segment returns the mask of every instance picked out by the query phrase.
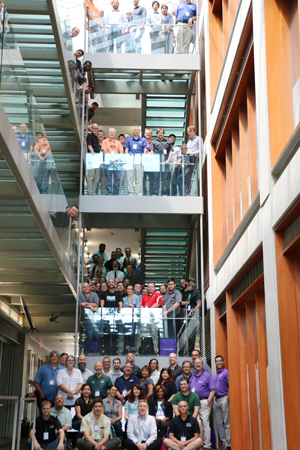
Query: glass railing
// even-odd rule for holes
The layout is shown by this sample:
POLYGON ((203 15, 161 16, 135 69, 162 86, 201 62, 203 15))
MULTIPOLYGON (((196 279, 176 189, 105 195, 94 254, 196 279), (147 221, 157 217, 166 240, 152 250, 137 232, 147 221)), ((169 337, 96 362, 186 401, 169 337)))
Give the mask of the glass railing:
POLYGON ((154 154, 119 154, 87 153, 85 159, 85 194, 90 195, 103 195, 176 196, 198 195, 198 158, 190 155, 180 157, 182 162, 165 164, 166 160, 166 155, 154 154))
MULTIPOLYGON (((151 22, 151 17, 144 17, 143 22, 139 19, 135 22, 120 16, 120 23, 110 23, 106 21, 104 12, 104 16, 88 21, 88 28, 89 32, 88 41, 88 51, 94 53, 132 53, 155 54, 191 54, 196 53, 196 22, 191 27, 186 23, 179 23, 175 24, 171 15, 164 16, 159 14, 156 22, 151 22)), ((110 16, 110 10, 107 14, 108 21, 110 16)))
POLYGON ((68 255, 69 228, 69 217, 66 211, 67 202, 50 145, 40 116, 39 111, 20 52, 11 53, 11 50, 19 49, 7 14, 5 22, 4 31, 0 32, 1 71, 0 86, 0 96, 2 105, 16 137, 15 146, 12 151, 21 153, 27 162, 42 198, 65 251, 68 255))
POLYGON ((98 308, 95 313, 86 308, 81 308, 80 323, 80 354, 84 353, 89 356, 104 355, 119 355, 126 354, 129 350, 138 355, 150 356, 154 355, 167 356, 172 352, 182 355, 189 355, 199 342, 201 329, 200 308, 191 312, 187 309, 177 310, 180 315, 175 315, 174 310, 166 317, 163 309, 151 308, 125 308, 120 309, 116 308, 98 308))

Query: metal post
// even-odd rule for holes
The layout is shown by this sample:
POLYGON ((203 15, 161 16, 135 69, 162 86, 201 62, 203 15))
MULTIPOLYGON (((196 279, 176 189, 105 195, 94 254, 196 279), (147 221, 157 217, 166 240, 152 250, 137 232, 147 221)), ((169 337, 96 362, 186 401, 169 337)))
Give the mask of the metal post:
MULTIPOLYGON (((200 272, 201 284, 202 306, 202 330, 203 348, 203 352, 202 356, 206 359, 205 336, 205 326, 204 321, 205 317, 204 298, 204 267, 203 244, 203 207, 200 215, 200 225, 199 229, 200 239, 200 272)), ((201 138, 201 104, 200 81, 200 69, 197 73, 197 85, 198 107, 198 133, 201 138)), ((199 196, 203 206, 203 200, 202 177, 202 157, 203 159, 202 151, 202 147, 199 150, 199 196)), ((200 144, 201 147, 201 141, 200 144)))
POLYGON ((68 244, 68 261, 70 261, 70 256, 71 244, 71 240, 72 224, 72 217, 69 217, 69 227, 68 244))
MULTIPOLYGON (((11 450, 15 450, 15 444, 17 433, 18 415, 18 397, 16 396, 0 396, 0 400, 6 400, 11 401, 11 400, 15 401, 14 415, 13 428, 12 441, 11 450)), ((20 439, 21 438, 18 438, 18 442, 20 439)))
POLYGON ((75 358, 77 355, 77 351, 78 331, 78 313, 79 303, 80 275, 80 250, 81 238, 80 233, 81 235, 82 216, 81 213, 79 213, 78 232, 78 247, 77 251, 78 255, 77 262, 77 290, 76 303, 75 324, 75 337, 74 348, 74 352, 75 358))
POLYGON ((182 196, 184 196, 185 195, 184 190, 184 156, 182 153, 182 196))
POLYGON ((84 273, 84 248, 85 234, 85 230, 86 229, 82 228, 83 229, 82 246, 82 260, 81 277, 81 287, 83 283, 84 273))
MULTIPOLYGON (((33 420, 32 433, 33 438, 32 441, 31 446, 31 450, 34 450, 34 441, 36 422, 36 407, 37 399, 35 398, 29 398, 21 397, 20 399, 19 418, 19 423, 17 445, 16 450, 20 450, 20 445, 21 429, 21 425, 22 415, 23 405, 25 400, 31 402, 35 403, 34 408, 33 420)), ((16 416, 16 411, 15 413, 15 418, 16 416)))

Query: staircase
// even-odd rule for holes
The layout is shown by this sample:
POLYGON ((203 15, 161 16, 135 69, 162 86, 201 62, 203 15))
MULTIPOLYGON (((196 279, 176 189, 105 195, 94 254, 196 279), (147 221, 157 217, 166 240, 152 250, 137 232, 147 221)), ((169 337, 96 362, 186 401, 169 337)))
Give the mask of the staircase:
POLYGON ((189 241, 189 230, 163 230, 145 230, 142 245, 143 259, 142 263, 144 270, 145 283, 154 282, 157 287, 162 284, 166 284, 168 278, 174 278, 176 281, 177 288, 179 288, 179 282, 181 278, 186 276, 189 241))
POLYGON ((149 128, 153 130, 153 140, 156 139, 156 130, 160 128, 164 129, 166 139, 172 132, 176 137, 176 144, 180 145, 186 140, 186 125, 188 122, 187 113, 188 109, 188 96, 186 95, 161 95, 144 95, 144 106, 145 116, 144 127, 149 128))

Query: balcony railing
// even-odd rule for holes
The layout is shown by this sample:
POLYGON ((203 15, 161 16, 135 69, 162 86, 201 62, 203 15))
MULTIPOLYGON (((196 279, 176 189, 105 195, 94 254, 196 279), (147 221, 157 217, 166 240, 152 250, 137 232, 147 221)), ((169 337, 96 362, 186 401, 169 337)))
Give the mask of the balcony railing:
POLYGON ((164 196, 198 196, 198 158, 194 156, 189 155, 181 157, 182 162, 165 164, 166 160, 165 155, 153 154, 119 154, 87 153, 85 159, 85 194, 90 195, 113 195, 164 196))
POLYGON ((150 356, 154 355, 167 356, 172 352, 182 355, 189 355, 200 339, 201 310, 197 309, 190 313, 187 309, 173 311, 166 316, 162 309, 150 308, 137 308, 133 309, 129 308, 98 308, 95 313, 86 308, 81 310, 80 331, 80 354, 85 352, 88 356, 105 355, 121 355, 131 351, 137 354, 150 356))

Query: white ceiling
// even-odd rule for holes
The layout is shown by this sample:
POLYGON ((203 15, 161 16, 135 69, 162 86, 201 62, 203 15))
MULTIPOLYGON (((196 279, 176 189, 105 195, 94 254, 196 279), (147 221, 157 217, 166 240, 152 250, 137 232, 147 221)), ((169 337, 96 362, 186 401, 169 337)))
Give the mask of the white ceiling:
MULTIPOLYGON (((133 229, 114 228, 116 229, 93 229, 85 233, 85 239, 87 240, 88 252, 92 254, 95 251, 97 251, 100 243, 106 243, 106 253, 110 258, 111 251, 115 250, 117 247, 121 247, 124 255, 125 255, 124 249, 127 247, 131 248, 133 256, 139 257, 139 246, 140 232, 133 229)), ((85 258, 87 258, 87 252, 85 252, 85 258)))

